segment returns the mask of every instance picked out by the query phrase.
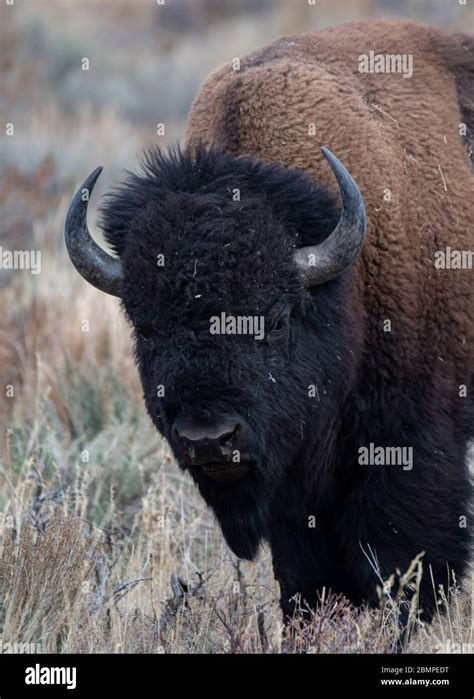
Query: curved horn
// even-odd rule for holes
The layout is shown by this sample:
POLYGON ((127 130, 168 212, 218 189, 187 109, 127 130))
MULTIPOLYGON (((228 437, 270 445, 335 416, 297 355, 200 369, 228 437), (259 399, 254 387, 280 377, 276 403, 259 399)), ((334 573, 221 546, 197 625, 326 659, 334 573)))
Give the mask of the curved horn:
POLYGON ((363 243, 366 229, 366 215, 364 202, 358 187, 347 170, 328 148, 321 147, 321 151, 328 162, 339 184, 342 202, 342 214, 336 227, 330 235, 320 244, 300 248, 295 251, 294 258, 297 265, 303 273, 305 286, 309 287, 321 284, 334 278, 344 271, 355 259, 360 251, 363 243))
POLYGON ((101 291, 116 296, 120 296, 123 274, 120 260, 109 255, 93 240, 87 226, 87 214, 88 202, 96 182, 103 168, 99 166, 88 176, 76 193, 70 205, 65 222, 65 241, 69 256, 74 266, 84 279, 101 291), (84 199, 83 195, 85 189, 89 195, 84 199))

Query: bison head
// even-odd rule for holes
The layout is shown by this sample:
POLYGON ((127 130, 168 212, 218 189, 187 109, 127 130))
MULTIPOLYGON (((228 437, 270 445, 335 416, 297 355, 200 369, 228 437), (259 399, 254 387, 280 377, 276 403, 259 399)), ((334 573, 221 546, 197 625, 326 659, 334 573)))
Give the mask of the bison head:
POLYGON ((155 149, 145 157, 143 173, 131 176, 107 197, 102 209, 102 229, 116 257, 109 256, 91 239, 86 222, 88 196, 102 169, 91 174, 73 199, 66 222, 66 242, 72 262, 85 279, 103 291, 119 296, 133 328, 136 356, 147 408, 156 427, 168 440, 181 467, 189 471, 208 504, 214 509, 230 547, 241 557, 253 558, 266 529, 275 502, 293 491, 297 482, 304 498, 306 472, 303 466, 310 456, 322 472, 330 431, 352 380, 354 357, 347 337, 351 327, 349 289, 350 268, 362 245, 365 231, 365 210, 360 192, 346 169, 327 149, 322 150, 337 179, 341 194, 341 212, 333 195, 300 172, 200 147, 163 153, 155 149))

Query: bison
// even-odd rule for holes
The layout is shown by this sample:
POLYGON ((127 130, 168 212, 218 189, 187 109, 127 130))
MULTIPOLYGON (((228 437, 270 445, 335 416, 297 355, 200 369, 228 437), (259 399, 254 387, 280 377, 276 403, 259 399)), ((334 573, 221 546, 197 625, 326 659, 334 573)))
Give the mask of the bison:
POLYGON ((313 608, 323 587, 344 595, 355 604, 377 605, 379 581, 405 569, 422 553, 421 608, 428 619, 436 603, 433 588, 449 584, 450 571, 461 577, 468 565, 471 486, 466 455, 473 428, 473 285, 470 264, 451 264, 453 252, 469 253, 474 209, 474 183, 470 160, 474 121, 474 39, 407 22, 374 21, 278 39, 269 46, 210 74, 190 111, 184 146, 147 152, 141 173, 132 175, 104 198, 100 223, 114 256, 108 254, 91 238, 86 224, 87 201, 102 168, 90 174, 71 202, 64 230, 72 263, 90 284, 119 298, 133 329, 136 359, 149 415, 171 446, 180 467, 189 472, 218 521, 228 544, 238 557, 253 560, 262 541, 270 545, 284 616, 293 615, 298 593, 313 608))

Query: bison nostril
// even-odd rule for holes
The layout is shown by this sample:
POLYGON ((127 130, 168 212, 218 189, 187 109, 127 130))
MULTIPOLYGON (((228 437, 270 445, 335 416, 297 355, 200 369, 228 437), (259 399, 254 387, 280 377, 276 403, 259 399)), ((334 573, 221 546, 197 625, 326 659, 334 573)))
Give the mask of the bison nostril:
POLYGON ((230 430, 225 434, 222 435, 219 439, 219 444, 223 447, 232 448, 241 431, 241 425, 237 424, 234 429, 230 430))
POLYGON ((235 437, 239 435, 242 431, 242 425, 239 423, 237 423, 233 431, 232 436, 235 437))

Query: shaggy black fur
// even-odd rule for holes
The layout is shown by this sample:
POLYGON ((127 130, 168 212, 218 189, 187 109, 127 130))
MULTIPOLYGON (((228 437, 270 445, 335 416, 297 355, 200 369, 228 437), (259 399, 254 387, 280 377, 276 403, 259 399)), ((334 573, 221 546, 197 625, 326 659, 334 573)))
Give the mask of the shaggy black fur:
POLYGON ((417 554, 425 551, 425 575, 422 587, 422 605, 429 616, 434 600, 428 566, 432 566, 435 584, 447 583, 449 566, 462 576, 468 559, 469 535, 458 519, 467 514, 470 488, 465 462, 466 442, 470 430, 465 399, 462 408, 448 405, 435 390, 435 377, 422 366, 418 376, 387 378, 386 372, 376 373, 377 350, 364 345, 365 311, 354 292, 352 270, 321 286, 306 291, 292 260, 294 247, 322 241, 336 225, 340 212, 333 196, 300 173, 202 148, 192 152, 148 153, 142 175, 133 175, 108 197, 102 209, 102 225, 108 242, 120 256, 126 273, 122 304, 135 330, 136 353, 147 409, 156 426, 175 448, 170 428, 177 416, 218 417, 236 411, 251 425, 253 470, 238 483, 216 483, 195 468, 191 472, 204 499, 215 513, 228 544, 239 557, 253 559, 263 539, 270 543, 284 614, 292 614, 291 597, 299 592, 313 606, 322 587, 346 594, 355 603, 377 604, 376 585, 381 582, 363 552, 375 551, 383 579, 398 569, 404 572, 417 554), (248 336, 210 336, 209 317, 224 312, 235 315, 265 315, 267 332, 264 342, 248 336), (414 469, 405 472, 400 466, 371 467, 358 465, 358 448, 372 442, 377 445, 411 445, 414 450, 414 469), (165 386, 165 398, 157 398, 157 385, 165 386), (164 255, 165 266, 157 266, 158 255, 164 255))

